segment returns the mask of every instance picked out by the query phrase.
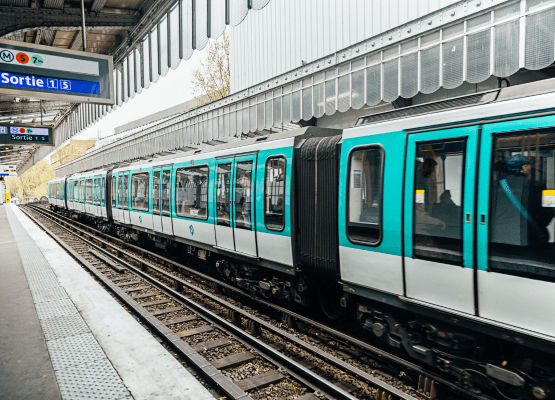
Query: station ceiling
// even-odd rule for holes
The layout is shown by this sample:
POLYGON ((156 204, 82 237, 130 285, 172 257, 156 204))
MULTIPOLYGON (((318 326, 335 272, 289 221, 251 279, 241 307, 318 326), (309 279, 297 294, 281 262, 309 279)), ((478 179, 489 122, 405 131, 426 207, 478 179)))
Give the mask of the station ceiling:
MULTIPOLYGON (((4 39, 50 46, 57 48, 83 51, 80 0, 0 0, 0 37, 4 39)), ((157 20, 174 2, 164 0, 85 0, 86 52, 113 55, 116 59, 119 54, 124 54, 128 49, 128 37, 132 31, 151 27, 157 20)), ((14 98, 14 96, 0 96, 0 123, 18 123, 50 125, 54 126, 72 110, 76 104, 58 101, 47 101, 29 98, 14 98)), ((26 162, 36 149, 33 145, 24 146, 0 145, 0 164, 14 164, 19 166, 26 162)))

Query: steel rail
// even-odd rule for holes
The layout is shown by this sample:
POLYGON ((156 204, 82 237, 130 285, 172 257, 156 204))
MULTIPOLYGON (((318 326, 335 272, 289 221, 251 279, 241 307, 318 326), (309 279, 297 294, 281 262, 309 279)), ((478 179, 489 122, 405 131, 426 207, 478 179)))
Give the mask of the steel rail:
MULTIPOLYGON (((160 263, 165 264, 173 268, 177 268, 195 275, 212 283, 246 297, 278 312, 287 315, 312 327, 336 338, 348 344, 360 348, 372 356, 376 356, 385 361, 391 362, 413 372, 431 379, 443 387, 448 388, 463 395, 480 400, 493 400, 493 398, 482 393, 477 393, 463 388, 441 376, 422 367, 371 345, 351 336, 326 325, 301 315, 270 302, 260 298, 253 297, 250 293, 205 274, 185 266, 156 253, 139 247, 112 236, 86 225, 63 216, 58 215, 41 207, 34 205, 27 205, 42 213, 49 213, 60 220, 65 219, 67 224, 74 227, 77 225, 83 230, 103 237, 148 257, 155 257, 160 263)), ((124 253, 135 260, 136 257, 128 253, 124 253)), ((171 279, 179 279, 171 274, 171 279)), ((122 249, 116 247, 117 251, 123 252, 122 249)), ((137 259, 140 263, 145 261, 137 259)), ((107 243, 113 247, 113 244, 107 243)))
MULTIPOLYGON (((352 395, 323 378, 289 357, 270 347, 265 343, 246 332, 242 328, 237 326, 190 299, 178 291, 171 288, 157 280, 141 269, 119 258, 107 250, 80 236, 51 218, 44 216, 62 229, 90 245, 98 251, 115 260, 163 291, 167 292, 196 311, 221 325, 226 329, 258 349, 262 349, 276 359, 287 368, 326 392, 331 393, 338 398, 352 400, 357 400, 352 395)), ((269 332, 285 339, 322 359, 338 368, 347 371, 369 384, 376 389, 380 389, 400 399, 407 400, 415 400, 417 399, 363 371, 286 332, 208 292, 198 287, 172 275, 166 271, 144 260, 125 252, 127 256, 142 264, 148 269, 152 270, 176 282, 183 287, 192 290, 251 321, 255 322, 262 328, 269 332)), ((102 240, 105 245, 114 248, 114 246, 102 240)), ((36 222, 38 221, 26 212, 26 214, 36 222)))

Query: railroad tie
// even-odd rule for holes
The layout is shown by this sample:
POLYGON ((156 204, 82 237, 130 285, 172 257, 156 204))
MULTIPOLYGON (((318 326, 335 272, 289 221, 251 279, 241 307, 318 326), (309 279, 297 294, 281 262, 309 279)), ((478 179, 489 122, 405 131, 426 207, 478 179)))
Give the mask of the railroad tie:
POLYGON ((155 296, 161 294, 158 292, 148 292, 148 293, 137 295, 131 296, 132 299, 136 300, 149 297, 155 296))
POLYGON ((234 382, 238 387, 244 391, 263 388, 268 386, 279 382, 286 377, 277 371, 273 370, 260 375, 255 376, 245 379, 234 382))
POLYGON ((225 357, 217 359, 211 362, 213 366, 217 369, 222 370, 229 368, 235 367, 242 364, 249 362, 255 359, 256 357, 255 355, 249 352, 242 352, 225 357))
POLYGON ((151 315, 156 316, 165 314, 169 313, 183 310, 183 307, 179 306, 175 307, 166 308, 161 310, 156 310, 151 312, 151 315))
POLYGON ((123 289, 123 291, 128 293, 143 290, 152 288, 149 286, 139 286, 139 287, 123 289))
POLYGON ((160 300, 151 301, 143 303, 139 304, 143 307, 146 307, 151 306, 163 304, 171 302, 173 300, 167 299, 164 299, 160 300))
POLYGON ((194 320, 198 318, 196 315, 192 314, 190 315, 186 315, 172 319, 163 321, 163 323, 167 326, 184 322, 186 322, 194 320))
POLYGON ((181 338, 186 337, 197 335, 197 334, 209 332, 214 330, 214 327, 213 327, 209 325, 204 325, 206 326, 201 326, 196 328, 184 331, 177 332, 176 335, 181 338))
POLYGON ((136 284, 140 283, 144 283, 143 282, 142 280, 135 280, 133 281, 126 282, 120 283, 116 283, 117 286, 122 287, 136 284))
POLYGON ((225 337, 201 343, 192 346, 193 350, 197 351, 198 352, 202 352, 208 350, 226 346, 232 342, 229 338, 225 337))

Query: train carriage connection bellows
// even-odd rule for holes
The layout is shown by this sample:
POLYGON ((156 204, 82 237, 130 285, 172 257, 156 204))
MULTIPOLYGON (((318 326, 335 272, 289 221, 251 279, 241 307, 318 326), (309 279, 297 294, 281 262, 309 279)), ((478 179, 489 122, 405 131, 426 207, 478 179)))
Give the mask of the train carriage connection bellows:
POLYGON ((296 154, 297 185, 299 205, 298 216, 298 249, 303 270, 318 277, 335 279, 339 275, 338 244, 338 182, 340 143, 342 136, 308 138, 296 154))

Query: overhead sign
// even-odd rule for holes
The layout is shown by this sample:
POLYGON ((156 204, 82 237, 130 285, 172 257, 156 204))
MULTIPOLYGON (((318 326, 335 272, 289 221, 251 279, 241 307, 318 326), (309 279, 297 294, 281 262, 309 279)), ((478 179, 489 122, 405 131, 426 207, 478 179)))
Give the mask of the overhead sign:
POLYGON ((16 166, 14 165, 0 165, 0 177, 17 177, 16 166))
POLYGON ((52 127, 46 126, 41 126, 13 124, 0 124, 0 144, 20 144, 43 145, 53 145, 52 127))
POLYGON ((12 95, 18 97, 29 97, 41 99, 66 101, 71 102, 104 104, 113 105, 114 101, 113 65, 111 56, 61 49, 33 44, 0 40, 0 95, 12 95))

